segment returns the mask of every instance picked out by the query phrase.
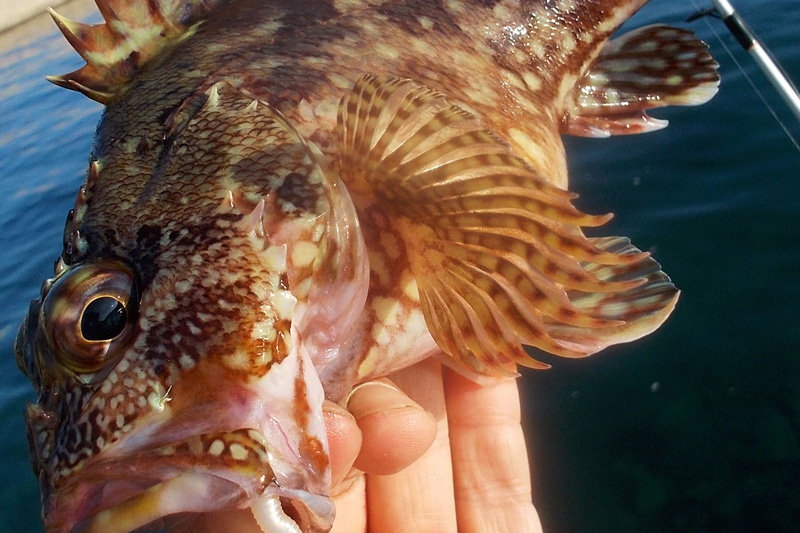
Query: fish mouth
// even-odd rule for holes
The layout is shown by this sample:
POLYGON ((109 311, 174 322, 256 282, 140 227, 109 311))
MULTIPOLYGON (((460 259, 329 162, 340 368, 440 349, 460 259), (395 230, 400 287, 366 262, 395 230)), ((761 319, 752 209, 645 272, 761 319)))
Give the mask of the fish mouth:
POLYGON ((263 533, 299 533, 328 531, 322 518, 332 510, 330 500, 324 497, 298 491, 284 490, 278 487, 272 492, 268 491, 248 504, 242 505, 242 500, 248 500, 241 487, 227 480, 213 475, 191 472, 185 472, 157 484, 111 508, 102 511, 80 522, 72 529, 72 533, 126 533, 132 531, 154 531, 169 526, 169 530, 195 531, 196 524, 215 511, 248 508, 263 533))
POLYGON ((264 533, 315 533, 329 530, 333 515, 333 505, 327 495, 307 491, 301 475, 294 478, 278 475, 274 470, 282 470, 283 460, 274 454, 259 431, 253 428, 235 431, 195 436, 178 443, 163 445, 140 451, 134 455, 111 457, 85 465, 76 478, 58 489, 45 513, 45 524, 48 531, 80 533, 124 533, 132 531, 156 531, 175 521, 190 523, 214 512, 249 508, 258 525, 264 533))

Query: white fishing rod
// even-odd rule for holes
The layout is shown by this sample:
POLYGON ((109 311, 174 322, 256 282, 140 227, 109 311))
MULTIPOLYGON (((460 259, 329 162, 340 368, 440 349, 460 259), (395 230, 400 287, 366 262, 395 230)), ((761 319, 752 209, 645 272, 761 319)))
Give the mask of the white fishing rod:
POLYGON ((800 122, 800 94, 787 76, 765 48, 756 38, 754 34, 734 9, 728 0, 711 0, 723 22, 744 49, 750 54, 793 113, 800 122))

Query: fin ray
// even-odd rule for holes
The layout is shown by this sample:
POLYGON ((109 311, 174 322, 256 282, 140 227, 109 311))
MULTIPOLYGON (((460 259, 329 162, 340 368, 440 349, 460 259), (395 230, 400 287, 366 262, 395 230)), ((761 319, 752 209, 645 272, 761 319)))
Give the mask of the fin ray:
POLYGON ((632 134, 654 131, 667 126, 667 121, 652 118, 645 113, 649 109, 672 105, 698 105, 704 103, 716 94, 719 83, 718 66, 708 52, 707 46, 696 38, 691 31, 664 25, 651 25, 630 32, 608 42, 574 91, 564 129, 566 133, 585 136, 604 137, 615 134, 632 134))
POLYGON ((510 147, 483 127, 479 119, 447 101, 445 97, 410 80, 367 75, 359 79, 350 93, 340 102, 338 118, 342 178, 348 186, 385 207, 404 244, 418 288, 426 322, 435 341, 461 370, 482 375, 508 375, 508 362, 541 368, 548 366, 526 355, 522 343, 564 357, 583 357, 596 351, 597 342, 588 337, 614 340, 625 337, 628 320, 652 315, 650 307, 666 303, 660 292, 649 296, 648 283, 660 283, 652 270, 655 260, 622 241, 586 239, 580 228, 604 224, 610 217, 586 215, 572 205, 573 195, 556 188, 513 153, 510 147), (614 305, 623 311, 615 314, 614 305))
MULTIPOLYGON (((607 320, 622 320, 624 325, 603 329, 584 329, 558 324, 551 324, 551 332, 555 338, 584 345, 588 349, 598 351, 609 345, 633 341, 652 332, 660 326, 675 306, 679 292, 667 275, 662 271, 660 266, 653 258, 648 258, 643 261, 627 265, 608 265, 586 264, 585 268, 601 279, 612 281, 635 279, 643 279, 644 283, 631 289, 614 294, 585 293, 578 291, 569 291, 569 296, 574 305, 585 313, 607 320)), ((608 237, 592 239, 597 246, 615 253, 630 254, 639 252, 626 237, 608 237)))

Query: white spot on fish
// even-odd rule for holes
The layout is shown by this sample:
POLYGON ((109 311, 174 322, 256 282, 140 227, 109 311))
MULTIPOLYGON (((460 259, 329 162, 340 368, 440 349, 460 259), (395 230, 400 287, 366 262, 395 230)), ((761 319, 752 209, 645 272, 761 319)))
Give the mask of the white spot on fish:
POLYGON ((233 459, 238 461, 242 461, 247 459, 248 453, 247 449, 242 446, 243 445, 236 443, 230 444, 229 450, 233 459))
POLYGON ((235 369, 245 370, 249 368, 249 360, 246 353, 242 350, 238 350, 233 353, 225 356, 224 361, 226 365, 230 368, 235 369))
POLYGON ((373 341, 377 344, 382 346, 387 344, 393 339, 390 333, 383 323, 379 322, 374 322, 371 333, 373 341))
POLYGON ((196 365, 194 358, 186 354, 182 354, 179 359, 179 364, 183 370, 191 370, 196 365))
MULTIPOLYGON (((276 338, 276 332, 274 328, 274 321, 272 317, 265 320, 256 322, 253 327, 252 334, 252 338, 257 339, 263 339, 269 342, 273 342, 276 338)), ((269 306, 262 306, 266 311, 270 311, 269 306)))
POLYGON ((336 73, 331 73, 327 76, 329 80, 333 86, 339 89, 345 90, 350 89, 353 84, 352 80, 346 77, 336 73))
POLYGON ((404 271, 403 278, 401 281, 401 285, 403 289, 404 294, 414 302, 419 302, 419 293, 418 286, 416 281, 410 273, 404 271), (411 278, 406 280, 406 277, 411 278))
POLYGON ((264 436, 258 431, 251 429, 252 430, 248 430, 248 436, 253 440, 265 446, 266 446, 266 440, 264 436))
POLYGON ((383 58, 392 60, 393 59, 397 59, 400 55, 397 49, 391 46, 384 43, 377 43, 372 49, 379 54, 383 58))
POLYGON ((179 294, 183 294, 189 292, 191 288, 191 284, 189 281, 185 280, 181 280, 175 284, 175 291, 179 294))
POLYGON ((522 79, 517 73, 505 69, 500 72, 504 81, 508 84, 513 86, 518 89, 523 90, 527 88, 522 79))
POLYGON ((172 445, 168 445, 161 448, 159 451, 162 455, 171 455, 175 453, 176 452, 176 448, 172 445))
POLYGON ((577 47, 577 43, 571 33, 565 33, 562 38, 562 42, 561 43, 562 47, 562 51, 566 53, 573 53, 577 47))
POLYGON ((285 245, 273 246, 268 247, 262 254, 262 259, 265 267, 268 271, 278 273, 286 272, 287 266, 287 246, 285 245))
POLYGON ((498 3, 493 9, 492 12, 494 17, 503 21, 512 19, 512 14, 507 6, 502 3, 498 3))
POLYGON ((460 0, 447 0, 445 6, 448 10, 456 14, 460 13, 465 9, 464 3, 460 0))
POLYGON ((529 42, 529 48, 532 54, 537 60, 542 61, 546 61, 546 51, 544 45, 539 41, 534 39, 529 42))
POLYGON ((411 40, 411 44, 416 51, 422 54, 428 55, 432 55, 435 51, 428 41, 414 36, 411 40))
POLYGON ((541 89, 542 85, 542 80, 536 75, 530 72, 525 72, 522 76, 526 86, 533 91, 537 91, 541 89))
POLYGON ((292 249, 291 258, 293 266, 300 268, 304 268, 310 266, 316 257, 317 255, 317 247, 314 243, 306 241, 301 241, 294 244, 292 249))
POLYGON ((365 3, 364 0, 334 0, 333 5, 337 12, 341 13, 345 13, 354 9, 365 7, 365 3))
POLYGON ((208 452, 213 456, 217 457, 225 450, 225 445, 223 441, 219 439, 215 439, 209 447, 208 452))
POLYGON ((557 9, 563 13, 569 13, 575 10, 575 4, 573 0, 559 0, 557 9))

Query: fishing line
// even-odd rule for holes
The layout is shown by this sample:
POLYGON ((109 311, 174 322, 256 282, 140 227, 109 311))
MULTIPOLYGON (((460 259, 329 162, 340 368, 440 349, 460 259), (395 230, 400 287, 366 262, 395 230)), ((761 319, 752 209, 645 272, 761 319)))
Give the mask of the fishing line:
POLYGON ((717 40, 734 63, 758 97, 765 106, 798 152, 800 152, 800 143, 794 136, 788 127, 762 93, 718 33, 709 21, 706 15, 715 14, 718 12, 714 9, 701 10, 695 0, 690 0, 697 14, 687 20, 692 20, 699 17, 703 18, 706 24, 717 40))

